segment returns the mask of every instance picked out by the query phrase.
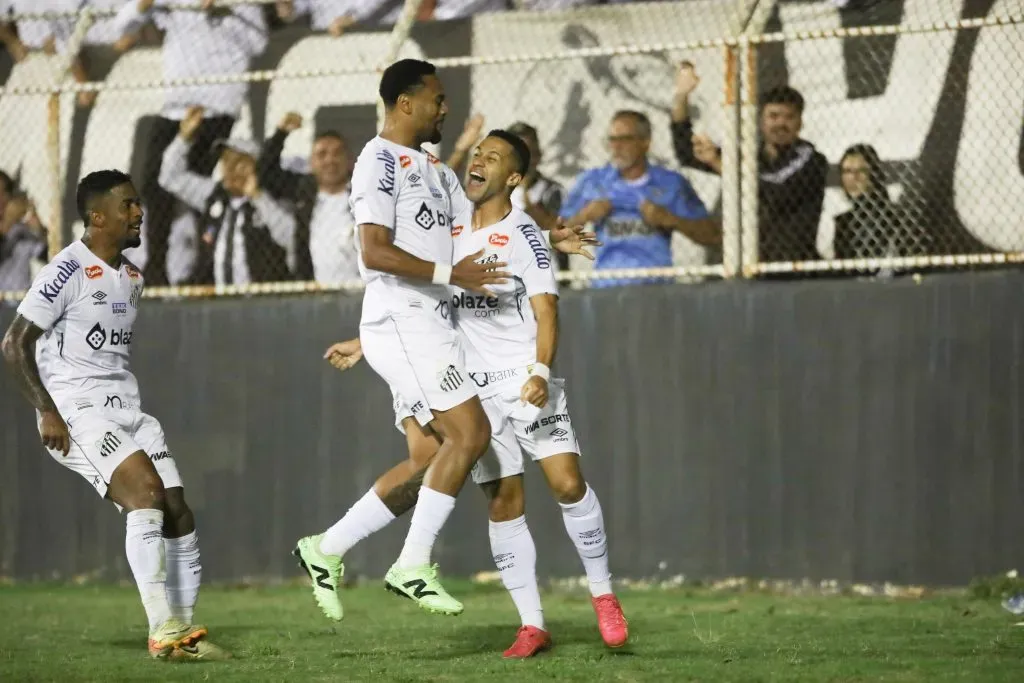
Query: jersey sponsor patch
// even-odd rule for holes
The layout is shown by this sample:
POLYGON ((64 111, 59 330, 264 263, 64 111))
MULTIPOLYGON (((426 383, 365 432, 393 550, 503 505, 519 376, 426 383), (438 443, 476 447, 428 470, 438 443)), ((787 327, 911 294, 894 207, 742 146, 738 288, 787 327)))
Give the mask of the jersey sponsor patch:
POLYGON ((399 161, 401 168, 405 169, 412 165, 412 159, 406 155, 402 155, 399 157, 399 161))
POLYGON ((101 291, 97 291, 90 296, 94 299, 94 305, 103 305, 107 296, 105 292, 101 291))
POLYGON ((490 244, 496 246, 503 247, 507 245, 509 241, 509 237, 506 235, 495 233, 490 235, 488 240, 490 244))
POLYGON ((533 253, 538 268, 545 269, 549 269, 551 265, 550 254, 546 245, 534 226, 529 224, 517 226, 526 239, 533 253))
POLYGON ((141 274, 135 267, 128 265, 130 266, 126 266, 126 271, 131 279, 137 279, 141 278, 141 274))
POLYGON ((80 264, 76 259, 71 259, 61 263, 56 267, 57 275, 52 281, 44 283, 38 292, 50 303, 53 303, 73 274, 81 268, 80 264))
POLYGON ((380 149, 376 155, 376 159, 382 162, 384 172, 382 177, 378 179, 377 190, 380 192, 392 197, 394 196, 395 182, 395 160, 393 155, 386 149, 380 149))
POLYGON ((451 230, 452 237, 459 236, 463 231, 463 225, 454 225, 451 230))
POLYGON ((88 279, 97 279, 103 275, 103 270, 101 266, 95 265, 94 266, 90 266, 85 269, 85 274, 88 279))
POLYGON ((421 206, 415 217, 415 222, 422 228, 426 230, 432 229, 436 223, 433 213, 424 201, 421 206))
POLYGON ((428 152, 426 152, 426 155, 431 164, 437 165, 441 163, 439 159, 428 152))
POLYGON ((127 304, 123 302, 112 302, 111 305, 113 314, 119 316, 123 316, 127 314, 127 304))

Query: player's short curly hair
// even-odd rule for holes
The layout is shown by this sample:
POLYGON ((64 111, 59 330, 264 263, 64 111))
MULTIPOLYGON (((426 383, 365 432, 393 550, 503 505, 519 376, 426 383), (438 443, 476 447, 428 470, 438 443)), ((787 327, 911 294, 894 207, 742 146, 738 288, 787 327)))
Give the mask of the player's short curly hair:
POLYGON ((86 228, 90 225, 88 213, 91 207, 96 199, 104 196, 115 188, 132 181, 129 175, 121 171, 112 169, 93 172, 87 175, 80 181, 77 188, 76 199, 77 210, 86 228))
POLYGON ((523 141, 520 136, 503 129, 494 129, 489 132, 487 137, 494 137, 502 140, 511 146, 517 162, 516 171, 521 175, 525 176, 530 166, 531 156, 528 146, 523 141))
POLYGON ((392 64, 386 68, 381 78, 379 89, 379 95, 388 109, 393 108, 401 94, 412 94, 424 86, 423 79, 427 76, 436 74, 436 66, 426 61, 411 59, 403 59, 392 64))

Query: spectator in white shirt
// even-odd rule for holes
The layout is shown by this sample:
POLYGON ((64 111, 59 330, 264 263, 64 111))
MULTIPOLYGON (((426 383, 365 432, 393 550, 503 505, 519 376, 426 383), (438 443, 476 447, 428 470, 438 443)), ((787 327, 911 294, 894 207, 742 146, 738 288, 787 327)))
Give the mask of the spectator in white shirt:
MULTIPOLYGON (((268 42, 267 26, 261 5, 214 6, 213 0, 202 0, 203 11, 171 9, 172 0, 134 0, 123 7, 116 19, 118 30, 122 35, 134 33, 151 19, 164 33, 162 54, 164 80, 174 80, 239 75, 247 71, 252 59, 263 52, 268 42)), ((161 116, 154 123, 145 154, 141 191, 147 212, 146 239, 148 250, 145 277, 148 284, 167 284, 166 261, 173 201, 158 181, 163 153, 178 134, 180 122, 191 107, 202 107, 208 114, 196 131, 194 140, 189 152, 188 167, 191 172, 206 176, 211 174, 218 160, 211 150, 215 140, 227 138, 245 102, 248 84, 241 80, 231 83, 211 85, 186 85, 167 88, 161 116)))
POLYGON ((393 24, 400 15, 404 0, 279 0, 276 4, 277 17, 286 22, 291 22, 301 16, 309 15, 311 29, 318 31, 325 31, 336 37, 341 35, 347 29, 357 24, 372 25, 378 24, 385 25, 393 24))
POLYGON ((258 165, 261 184, 275 197, 287 201, 295 208, 298 225, 296 236, 297 279, 303 280, 314 279, 321 284, 335 284, 359 279, 356 245, 356 224, 349 204, 350 182, 354 161, 349 145, 341 135, 333 131, 320 132, 315 137, 309 160, 309 174, 282 169, 281 155, 287 136, 302 125, 302 117, 296 113, 288 113, 264 147, 258 165))
POLYGON ((218 182, 188 170, 187 156, 203 120, 202 107, 189 108, 180 125, 180 131, 164 153, 159 181, 164 188, 201 214, 202 248, 194 280, 201 283, 212 280, 218 285, 241 285, 253 282, 268 282, 294 279, 296 223, 294 216, 281 204, 261 189, 256 169, 259 146, 250 141, 237 139, 218 141, 215 147, 220 153, 222 181, 218 182))

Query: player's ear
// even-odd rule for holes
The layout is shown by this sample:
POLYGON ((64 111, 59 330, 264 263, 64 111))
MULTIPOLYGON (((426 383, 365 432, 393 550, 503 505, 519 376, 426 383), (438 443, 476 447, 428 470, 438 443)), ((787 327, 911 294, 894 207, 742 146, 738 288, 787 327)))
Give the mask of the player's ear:
POLYGON ((507 178, 506 185, 509 187, 514 188, 520 184, 523 180, 523 176, 518 172, 514 172, 507 178))

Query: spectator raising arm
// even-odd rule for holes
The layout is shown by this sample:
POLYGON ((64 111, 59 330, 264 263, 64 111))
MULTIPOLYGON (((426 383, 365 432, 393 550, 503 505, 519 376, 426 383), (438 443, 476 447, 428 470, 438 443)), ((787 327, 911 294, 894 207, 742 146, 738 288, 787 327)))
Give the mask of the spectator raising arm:
POLYGON ((258 174, 261 185, 265 187, 273 188, 273 193, 278 197, 294 201, 298 198, 299 189, 306 175, 284 169, 281 165, 281 157, 286 139, 293 132, 302 126, 302 117, 298 113, 290 112, 282 119, 274 133, 264 145, 257 163, 258 174))

